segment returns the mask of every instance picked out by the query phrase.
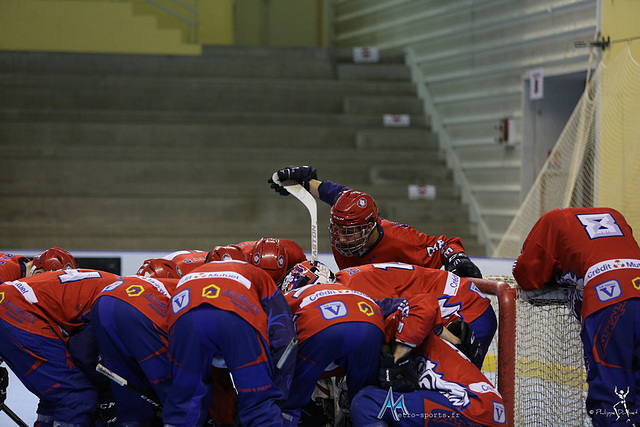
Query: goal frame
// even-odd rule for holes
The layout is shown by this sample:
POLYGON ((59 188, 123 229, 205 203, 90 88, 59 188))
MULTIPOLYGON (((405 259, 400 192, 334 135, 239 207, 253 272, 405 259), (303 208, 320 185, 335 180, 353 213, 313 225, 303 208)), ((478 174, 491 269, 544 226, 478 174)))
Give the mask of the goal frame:
POLYGON ((516 351, 516 306, 517 290, 504 281, 488 279, 475 279, 471 280, 483 293, 496 296, 498 305, 498 341, 499 345, 497 383, 497 387, 503 399, 507 424, 513 426, 515 417, 515 387, 516 351))

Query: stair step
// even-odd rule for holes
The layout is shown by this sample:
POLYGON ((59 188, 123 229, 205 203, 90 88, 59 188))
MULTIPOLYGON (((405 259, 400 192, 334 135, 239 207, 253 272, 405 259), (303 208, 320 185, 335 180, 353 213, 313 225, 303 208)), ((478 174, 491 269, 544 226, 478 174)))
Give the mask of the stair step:
MULTIPOLYGON (((72 109, 38 110, 0 109, 0 123, 7 122, 57 122, 79 123, 83 122, 100 123, 197 124, 227 124, 231 123, 240 124, 279 124, 284 125, 293 122, 297 125, 326 126, 372 127, 383 125, 383 116, 378 114, 364 114, 356 115, 317 113, 238 112, 162 111, 147 111, 120 109, 116 110, 72 109)), ((426 128, 431 124, 427 117, 411 117, 411 128, 426 128)))
POLYGON ((367 113, 422 115, 424 110, 422 101, 418 99, 414 96, 405 96, 401 97, 397 96, 382 97, 364 96, 348 96, 344 101, 344 111, 347 113, 367 113))
POLYGON ((367 63, 363 64, 343 64, 337 64, 337 76, 339 80, 362 80, 367 81, 371 80, 380 81, 411 81, 411 70, 404 64, 367 63))

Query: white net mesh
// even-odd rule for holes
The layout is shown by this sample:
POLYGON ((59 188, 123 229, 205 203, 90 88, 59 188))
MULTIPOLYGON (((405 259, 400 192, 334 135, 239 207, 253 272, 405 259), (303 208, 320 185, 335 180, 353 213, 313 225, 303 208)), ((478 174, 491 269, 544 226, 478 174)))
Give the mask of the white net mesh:
MULTIPOLYGON (((516 331, 514 420, 516 426, 590 426, 591 422, 586 412, 585 403, 587 389, 579 324, 564 301, 540 299, 533 302, 517 299, 516 304, 516 331)), ((482 370, 495 386, 497 383, 497 363, 499 355, 503 353, 496 335, 488 353, 482 370)), ((491 276, 484 278, 508 282, 513 288, 517 286, 512 276, 491 276)), ((497 299, 492 295, 491 299, 495 312, 499 314, 497 299)))
POLYGON ((494 257, 515 258, 519 254, 524 240, 535 223, 545 212, 556 208, 569 207, 607 206, 620 210, 633 228, 640 229, 640 200, 637 196, 640 191, 640 94, 640 64, 631 56, 631 51, 628 47, 611 60, 605 57, 589 82, 573 113, 514 219, 508 228, 493 254, 494 257))

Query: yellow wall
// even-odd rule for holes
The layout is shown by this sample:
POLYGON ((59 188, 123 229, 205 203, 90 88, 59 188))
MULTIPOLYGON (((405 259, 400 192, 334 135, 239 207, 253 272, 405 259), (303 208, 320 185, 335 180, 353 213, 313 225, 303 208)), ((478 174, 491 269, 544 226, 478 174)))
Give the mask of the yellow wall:
MULTIPOLYGON (((640 1, 636 0, 602 0, 602 13, 601 32, 604 37, 609 36, 612 41, 616 40, 620 40, 640 37, 640 1)), ((611 46, 611 52, 612 56, 617 55, 622 49, 626 49, 628 43, 616 43, 611 46)), ((640 44, 634 43, 631 45, 634 58, 640 59, 640 44)))
POLYGON ((60 0, 0 0, 0 50, 28 50, 74 52, 144 53, 153 54, 200 54, 202 48, 198 45, 183 43, 180 31, 175 29, 158 29, 156 19, 151 16, 134 16, 129 2, 115 2, 60 0))
MULTIPOLYGON (((603 72, 601 83, 602 90, 600 95, 599 128, 600 143, 599 150, 600 157, 599 170, 599 204, 620 210, 635 231, 636 239, 640 239, 640 170, 640 40, 615 43, 603 54, 603 60, 607 65, 603 72), (631 56, 626 53, 629 49, 631 56)), ((602 5, 602 35, 615 41, 640 37, 640 0, 603 0, 602 5)))

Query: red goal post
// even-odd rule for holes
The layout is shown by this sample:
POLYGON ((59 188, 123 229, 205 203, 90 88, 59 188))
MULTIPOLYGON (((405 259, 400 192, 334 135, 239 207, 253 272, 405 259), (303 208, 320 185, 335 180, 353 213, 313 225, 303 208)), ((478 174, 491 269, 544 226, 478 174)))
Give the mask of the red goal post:
POLYGON ((512 276, 487 276, 482 279, 471 279, 478 288, 490 298, 498 319, 498 329, 484 362, 482 371, 497 387, 503 397, 508 426, 580 426, 591 425, 585 406, 587 388, 580 332, 581 326, 570 310, 563 290, 548 292, 522 292, 512 276))
POLYGON ((473 282, 483 293, 495 296, 498 304, 498 338, 499 346, 497 374, 497 387, 503 398, 505 408, 507 424, 510 426, 514 426, 515 371, 516 329, 516 304, 517 290, 504 281, 487 279, 472 279, 473 282))

